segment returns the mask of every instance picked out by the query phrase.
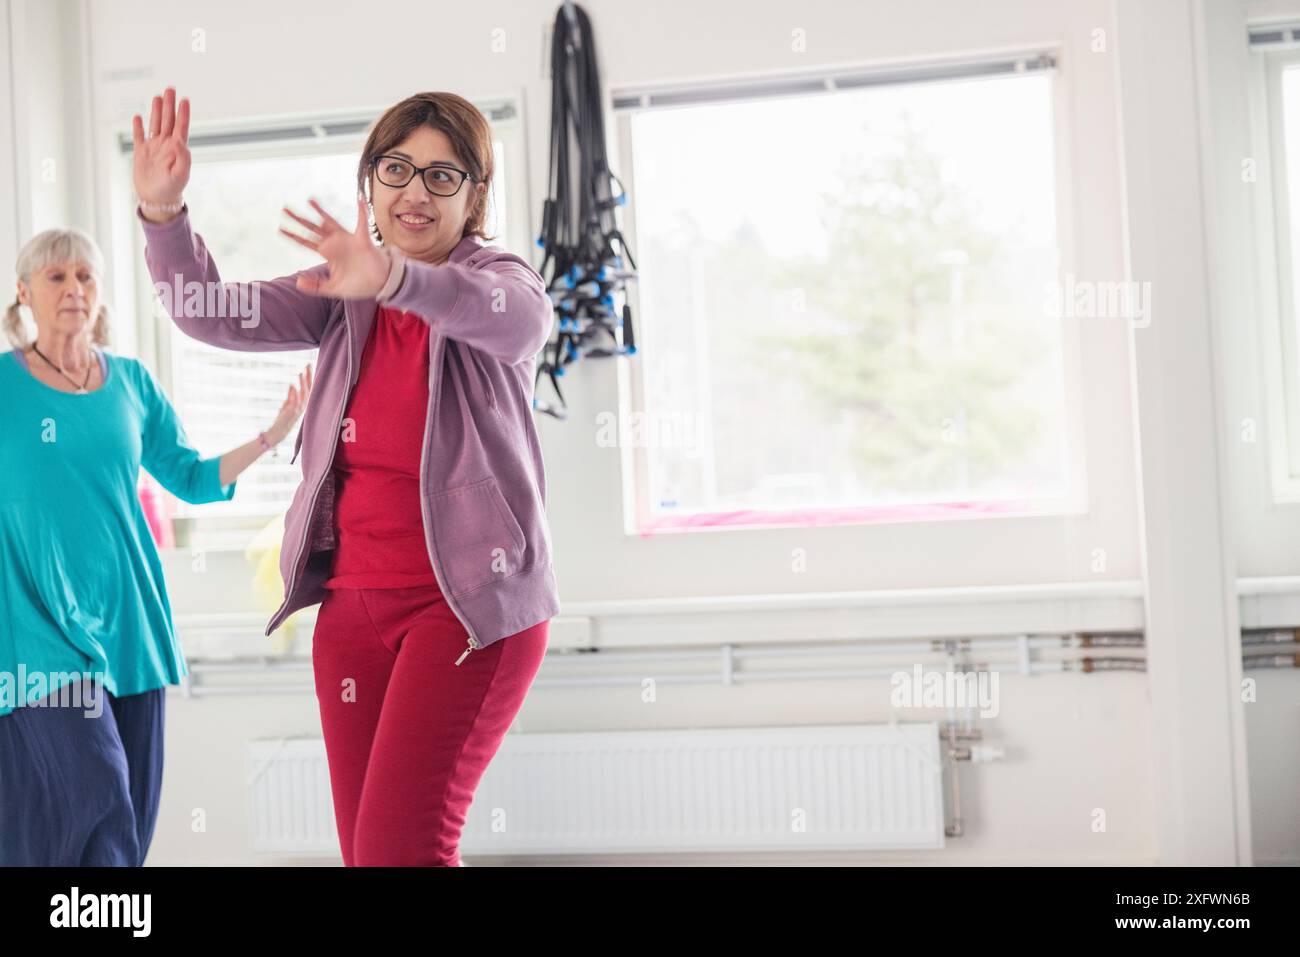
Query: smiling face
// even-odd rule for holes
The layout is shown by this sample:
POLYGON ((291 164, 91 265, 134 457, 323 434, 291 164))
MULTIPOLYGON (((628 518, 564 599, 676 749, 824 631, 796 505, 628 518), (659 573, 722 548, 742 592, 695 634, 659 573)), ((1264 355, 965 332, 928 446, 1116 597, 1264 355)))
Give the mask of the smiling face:
POLYGON ((30 277, 30 283, 18 281, 18 300, 32 309, 39 336, 55 333, 74 336, 87 330, 96 314, 99 304, 98 278, 90 264, 82 261, 69 260, 50 264, 30 277))
MULTIPOLYGON (((384 243, 393 246, 409 257, 434 264, 442 263, 462 239, 464 228, 476 203, 480 202, 487 190, 484 184, 466 180, 454 196, 441 196, 429 192, 422 176, 416 174, 405 187, 387 186, 372 172, 370 178, 370 194, 375 223, 382 235, 384 243)), ((400 143, 385 152, 384 156, 399 157, 419 168, 444 163, 462 170, 467 168, 445 132, 422 125, 400 143)), ((460 179, 460 173, 449 172, 449 178, 452 183, 460 179)), ((375 162, 381 164, 386 161, 381 158, 375 162)))

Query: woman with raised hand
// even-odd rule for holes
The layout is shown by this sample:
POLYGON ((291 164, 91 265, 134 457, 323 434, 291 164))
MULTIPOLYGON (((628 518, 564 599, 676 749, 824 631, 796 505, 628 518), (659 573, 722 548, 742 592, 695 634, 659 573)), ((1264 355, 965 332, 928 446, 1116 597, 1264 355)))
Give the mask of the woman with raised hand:
POLYGON ((345 865, 460 865, 459 838, 475 788, 524 700, 546 651, 549 621, 559 610, 545 510, 545 475, 531 409, 536 357, 549 335, 553 313, 543 280, 527 261, 485 241, 484 224, 494 170, 489 122, 471 103, 452 93, 419 93, 392 106, 373 124, 359 159, 357 224, 347 229, 312 200, 312 217, 285 210, 297 228, 280 231, 323 257, 324 264, 253 285, 222 282, 210 252, 192 227, 183 194, 190 172, 189 103, 170 88, 153 100, 148 132, 134 117, 134 176, 150 271, 156 282, 209 282, 226 300, 173 296, 172 319, 186 334, 222 348, 253 351, 318 348, 317 382, 299 434, 304 477, 286 517, 280 565, 287 593, 266 634, 297 608, 321 602, 313 639, 313 663, 342 855, 345 865), (242 316, 239 304, 252 301, 254 316, 242 316))
POLYGON ((153 375, 139 360, 108 353, 108 312, 100 297, 103 257, 91 237, 75 229, 55 229, 34 236, 19 253, 16 299, 6 312, 3 328, 14 348, 0 355, 0 569, 0 866, 137 866, 143 863, 155 828, 163 762, 165 688, 189 673, 175 631, 159 556, 136 489, 142 467, 172 493, 193 505, 228 499, 234 495, 236 478, 268 448, 284 439, 300 415, 310 389, 310 367, 290 387, 277 419, 263 434, 221 456, 203 458, 190 444, 176 412, 153 375), (35 321, 35 338, 29 336, 22 312, 25 305, 35 321))

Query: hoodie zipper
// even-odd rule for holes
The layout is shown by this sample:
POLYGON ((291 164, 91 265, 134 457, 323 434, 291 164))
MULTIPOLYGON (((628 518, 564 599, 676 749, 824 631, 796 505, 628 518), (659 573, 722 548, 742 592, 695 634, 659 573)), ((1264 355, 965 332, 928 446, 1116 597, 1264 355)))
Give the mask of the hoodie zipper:
POLYGON ((334 431, 335 441, 331 446, 330 461, 322 472, 315 489, 307 512, 306 527, 295 558, 289 582, 286 587, 284 601, 276 613, 277 618, 283 611, 291 597, 299 575, 299 564, 304 550, 311 538, 311 524, 321 489, 330 471, 336 450, 337 441, 352 384, 353 351, 351 329, 345 306, 344 317, 344 329, 347 340, 347 367, 345 384, 334 431))
POLYGON ((437 342, 433 347, 434 355, 430 363, 429 386, 429 397, 426 413, 425 435, 422 443, 419 484, 421 509, 426 543, 435 577, 445 600, 467 632, 467 647, 453 663, 458 667, 471 651, 482 647, 469 623, 456 606, 439 571, 440 563, 429 535, 431 524, 428 513, 428 495, 425 486, 427 477, 426 466, 429 440, 437 396, 435 385, 437 372, 441 364, 442 350, 446 349, 444 337, 439 336, 437 342))

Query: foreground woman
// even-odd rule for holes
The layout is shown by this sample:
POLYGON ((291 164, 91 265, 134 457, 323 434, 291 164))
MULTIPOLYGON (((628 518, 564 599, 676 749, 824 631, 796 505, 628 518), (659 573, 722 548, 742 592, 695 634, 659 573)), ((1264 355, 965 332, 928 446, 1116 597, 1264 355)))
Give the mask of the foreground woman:
POLYGON ((101 350, 108 340, 108 310, 99 302, 103 256, 91 238, 76 230, 49 230, 27 242, 17 261, 17 298, 5 314, 4 329, 15 349, 0 355, 0 647, 0 866, 142 865, 156 822, 162 767, 165 687, 189 673, 176 637, 159 557, 136 490, 141 466, 180 499, 196 504, 231 499, 237 477, 269 447, 283 440, 299 416, 310 386, 310 369, 292 386, 275 422, 256 439, 219 457, 204 458, 191 446, 167 396, 143 363, 101 350), (20 306, 28 306, 36 323, 35 341, 27 337, 20 306))
MULTIPOLYGON (((358 163, 358 226, 348 231, 313 202, 321 221, 288 213, 301 230, 285 234, 323 256, 324 265, 257 284, 258 315, 241 319, 238 304, 254 299, 247 284, 216 285, 228 299, 210 316, 202 296, 174 303, 171 317, 189 336, 237 351, 319 348, 317 386, 300 434, 304 478, 286 518, 281 563, 287 594, 266 633, 296 609, 321 601, 312 645, 316 683, 343 861, 350 865, 460 865, 458 842, 475 789, 524 700, 546 651, 549 619, 559 611, 544 504, 546 479, 531 410, 536 356, 549 336, 553 311, 540 275, 523 259, 482 241, 493 167, 492 136, 487 120, 471 103, 451 93, 422 93, 390 107, 373 126, 358 163)), ((134 175, 153 279, 220 284, 217 265, 191 223, 182 195, 189 178, 189 103, 170 89, 153 100, 148 137, 139 116, 134 118, 134 175)))

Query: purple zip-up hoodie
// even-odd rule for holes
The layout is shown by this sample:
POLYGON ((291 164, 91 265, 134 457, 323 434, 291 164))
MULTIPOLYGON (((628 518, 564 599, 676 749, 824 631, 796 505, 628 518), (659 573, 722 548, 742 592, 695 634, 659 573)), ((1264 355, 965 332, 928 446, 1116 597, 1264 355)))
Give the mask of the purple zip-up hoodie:
MULTIPOLYGON (((186 335, 218 347, 242 351, 319 349, 311 394, 297 438, 294 460, 301 450, 303 477, 287 513, 279 567, 285 584, 285 600, 266 627, 267 636, 292 612, 324 600, 334 547, 332 462, 348 398, 358 376, 361 353, 380 304, 417 315, 430 325, 429 409, 411 411, 426 417, 420 472, 422 519, 431 562, 446 601, 467 630, 470 649, 482 648, 559 614, 560 603, 553 570, 551 538, 545 511, 545 473, 532 410, 536 358, 549 336, 554 312, 542 278, 525 259, 471 236, 463 238, 441 266, 395 257, 390 279, 376 299, 348 300, 312 295, 297 288, 295 274, 255 283, 223 283, 202 238, 192 230, 187 206, 167 224, 153 224, 136 211, 145 231, 147 268, 173 321, 186 335)), ((303 271, 326 277, 326 264, 303 271)))

